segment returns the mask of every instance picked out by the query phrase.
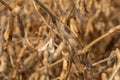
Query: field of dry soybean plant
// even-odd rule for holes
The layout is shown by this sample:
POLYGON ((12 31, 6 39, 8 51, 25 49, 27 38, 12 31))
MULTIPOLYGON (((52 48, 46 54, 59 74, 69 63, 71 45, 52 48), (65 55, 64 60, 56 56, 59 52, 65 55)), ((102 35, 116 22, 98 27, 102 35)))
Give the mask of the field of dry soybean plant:
POLYGON ((120 80, 120 70, 119 72, 120 66, 120 0, 0 0, 0 80, 120 80))

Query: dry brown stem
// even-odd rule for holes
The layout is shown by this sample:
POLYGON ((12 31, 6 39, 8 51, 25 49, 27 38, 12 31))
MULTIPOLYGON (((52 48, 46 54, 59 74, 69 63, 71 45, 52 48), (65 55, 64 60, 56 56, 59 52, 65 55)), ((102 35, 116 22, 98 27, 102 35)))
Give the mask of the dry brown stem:
POLYGON ((0 0, 0 63, 1 61, 0 68, 0 80, 60 80, 99 80, 97 79, 104 80, 116 80, 120 78, 119 69, 119 58, 120 40, 119 36, 120 26, 120 0, 28 0, 30 1, 24 0, 0 0))

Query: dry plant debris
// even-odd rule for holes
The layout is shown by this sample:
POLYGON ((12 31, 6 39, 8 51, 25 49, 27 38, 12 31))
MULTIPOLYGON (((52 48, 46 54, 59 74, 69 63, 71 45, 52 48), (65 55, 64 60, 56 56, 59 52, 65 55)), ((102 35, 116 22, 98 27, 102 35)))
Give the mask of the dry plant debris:
POLYGON ((120 80, 120 76, 119 72, 120 66, 120 10, 120 0, 28 0, 0 0, 0 80, 120 80))

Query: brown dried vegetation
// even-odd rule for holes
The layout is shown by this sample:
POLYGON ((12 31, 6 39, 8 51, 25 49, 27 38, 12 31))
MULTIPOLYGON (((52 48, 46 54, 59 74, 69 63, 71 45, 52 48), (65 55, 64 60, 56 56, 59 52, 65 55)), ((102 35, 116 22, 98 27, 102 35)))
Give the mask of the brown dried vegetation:
POLYGON ((120 80, 119 68, 120 68, 120 28, 120 0, 0 0, 0 80, 120 80))

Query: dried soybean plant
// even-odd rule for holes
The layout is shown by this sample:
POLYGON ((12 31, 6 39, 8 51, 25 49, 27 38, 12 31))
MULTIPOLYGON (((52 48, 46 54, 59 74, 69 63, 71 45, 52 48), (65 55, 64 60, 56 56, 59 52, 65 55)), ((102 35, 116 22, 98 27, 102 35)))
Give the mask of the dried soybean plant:
POLYGON ((120 25, 120 17, 119 12, 120 6, 120 1, 114 0, 115 1, 105 0, 28 0, 30 1, 24 0, 0 0, 0 29, 1 33, 0 46, 0 80, 5 79, 10 80, 14 79, 21 80, 96 80, 101 78, 101 80, 114 80, 119 79, 119 50, 120 46, 119 45, 120 41, 119 37, 120 25))

